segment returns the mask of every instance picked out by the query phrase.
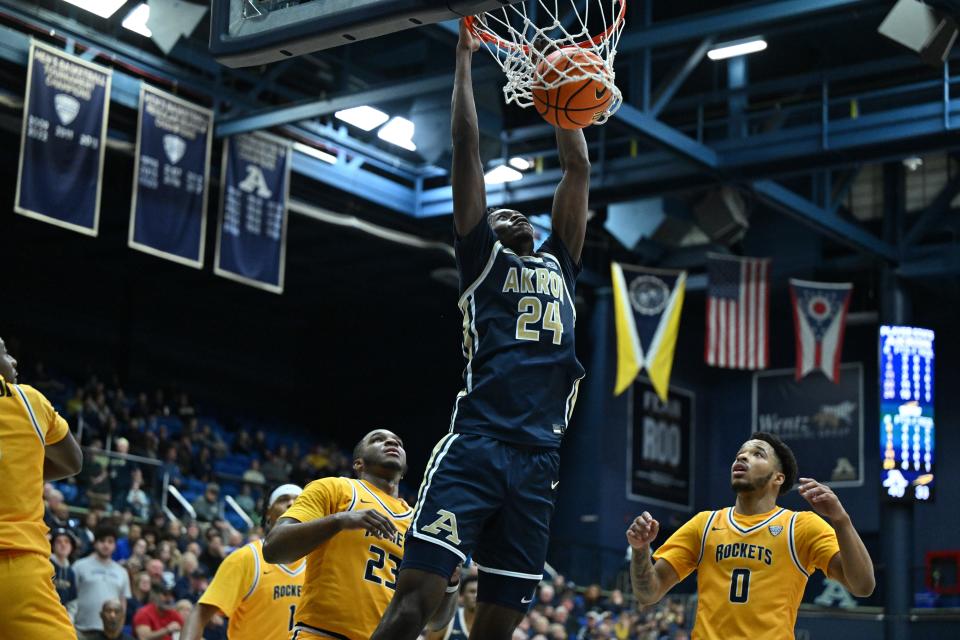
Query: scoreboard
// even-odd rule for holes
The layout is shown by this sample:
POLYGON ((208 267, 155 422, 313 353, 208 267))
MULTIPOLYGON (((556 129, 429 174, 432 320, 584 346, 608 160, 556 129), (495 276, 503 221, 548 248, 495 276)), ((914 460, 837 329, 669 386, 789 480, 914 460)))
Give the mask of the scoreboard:
POLYGON ((881 478, 883 492, 888 499, 896 501, 933 501, 935 485, 934 459, 935 451, 934 392, 934 331, 922 328, 884 325, 880 327, 880 449, 882 465, 881 478))

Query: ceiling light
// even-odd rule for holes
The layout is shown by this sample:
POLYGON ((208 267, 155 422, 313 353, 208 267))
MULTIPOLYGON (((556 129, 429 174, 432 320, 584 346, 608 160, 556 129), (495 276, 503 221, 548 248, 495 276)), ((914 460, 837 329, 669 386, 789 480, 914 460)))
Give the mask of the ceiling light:
POLYGON ((380 126, 390 118, 387 114, 375 108, 365 105, 348 109, 338 111, 334 114, 336 118, 361 129, 365 131, 369 131, 380 126))
POLYGON ((116 11, 126 3, 126 0, 66 0, 64 1, 106 19, 111 17, 116 11))
POLYGON ((522 157, 514 157, 509 159, 509 165, 516 169, 520 171, 525 171, 529 169, 533 164, 527 159, 522 157))
POLYGON ((123 27, 148 38, 152 37, 152 33, 147 26, 147 22, 150 14, 150 7, 145 3, 141 3, 134 8, 124 19, 122 23, 123 27))
POLYGON ((296 141, 293 146, 294 150, 298 151, 306 155, 331 164, 337 164, 337 156, 325 151, 296 141))
POLYGON ((484 178, 485 184, 493 185, 520 180, 523 176, 519 171, 507 165, 500 165, 485 173, 484 178))
POLYGON ((767 47, 767 43, 761 36, 756 36, 751 38, 719 44, 707 53, 708 57, 712 60, 720 60, 740 56, 765 50, 767 47))
POLYGON ((413 122, 405 118, 397 116, 392 119, 378 131, 378 137, 386 141, 411 151, 416 151, 416 145, 412 142, 415 126, 413 122))

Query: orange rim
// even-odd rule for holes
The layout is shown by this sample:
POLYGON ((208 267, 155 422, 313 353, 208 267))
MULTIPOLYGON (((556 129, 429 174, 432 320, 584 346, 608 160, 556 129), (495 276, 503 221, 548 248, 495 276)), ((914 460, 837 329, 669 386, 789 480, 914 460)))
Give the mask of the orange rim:
MULTIPOLYGON (((478 28, 478 22, 473 15, 463 18, 466 24, 473 34, 485 42, 495 45, 499 48, 509 50, 520 50, 525 54, 529 54, 530 46, 526 44, 519 46, 511 42, 504 40, 495 34, 478 28)), ((572 44, 581 48, 586 48, 598 46, 612 35, 615 30, 624 20, 626 10, 627 0, 619 0, 620 10, 615 20, 609 27, 599 34, 587 40, 572 44)))

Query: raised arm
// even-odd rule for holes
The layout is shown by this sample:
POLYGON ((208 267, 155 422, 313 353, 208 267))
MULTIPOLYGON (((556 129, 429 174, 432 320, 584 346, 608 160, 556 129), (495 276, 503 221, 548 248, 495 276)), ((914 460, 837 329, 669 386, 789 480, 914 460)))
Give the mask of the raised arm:
POLYGON ((570 254, 576 262, 580 261, 586 230, 588 198, 591 168, 587 146, 582 129, 568 130, 556 128, 556 137, 561 167, 563 176, 555 192, 552 210, 552 222, 553 230, 563 241, 570 254))
POLYGON ((633 592, 638 605, 644 606, 658 603, 668 591, 679 582, 679 577, 671 565, 663 559, 651 562, 650 543, 655 539, 659 529, 659 523, 651 517, 648 512, 643 512, 628 528, 626 535, 632 550, 630 575, 633 592))
POLYGON ((467 28, 465 22, 460 20, 460 35, 456 50, 456 62, 455 81, 451 107, 452 165, 451 174, 455 229, 460 238, 467 235, 486 215, 486 198, 482 162, 480 156, 480 145, 479 128, 472 83, 472 55, 479 48, 480 42, 467 28))
POLYGON ((830 577, 842 583, 855 596, 866 597, 872 594, 875 587, 875 580, 873 564, 868 552, 852 522, 836 495, 829 487, 809 478, 799 478, 799 493, 820 514, 830 519, 835 531, 840 549, 829 562, 828 573, 830 577))

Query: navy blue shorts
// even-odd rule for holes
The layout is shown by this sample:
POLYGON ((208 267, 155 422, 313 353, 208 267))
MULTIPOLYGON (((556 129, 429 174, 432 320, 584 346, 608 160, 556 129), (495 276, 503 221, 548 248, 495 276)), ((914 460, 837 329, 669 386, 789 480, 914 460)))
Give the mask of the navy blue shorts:
POLYGON ((541 578, 549 541, 549 529, 559 475, 559 454, 557 450, 524 447, 473 434, 447 434, 434 448, 420 488, 413 520, 406 536, 402 568, 414 568, 447 577, 451 575, 456 565, 471 555, 479 567, 478 600, 526 611, 541 578))

